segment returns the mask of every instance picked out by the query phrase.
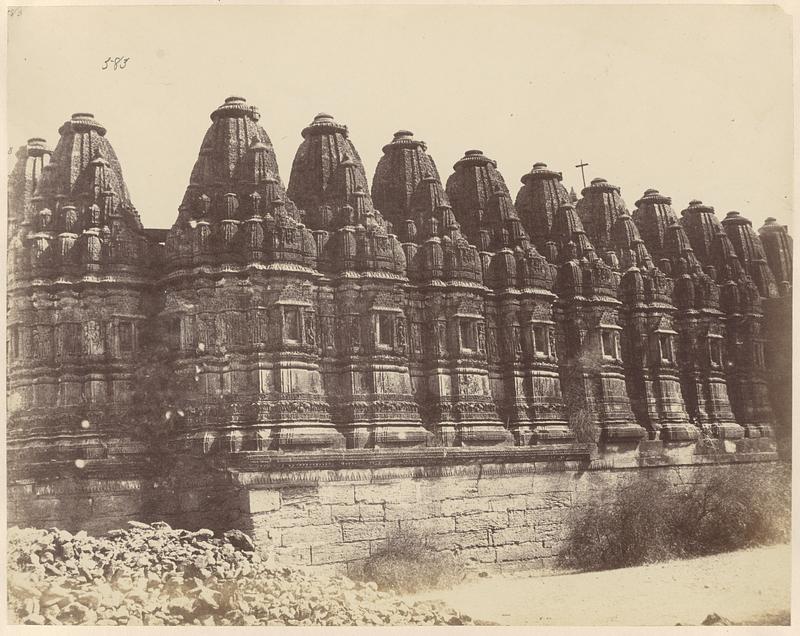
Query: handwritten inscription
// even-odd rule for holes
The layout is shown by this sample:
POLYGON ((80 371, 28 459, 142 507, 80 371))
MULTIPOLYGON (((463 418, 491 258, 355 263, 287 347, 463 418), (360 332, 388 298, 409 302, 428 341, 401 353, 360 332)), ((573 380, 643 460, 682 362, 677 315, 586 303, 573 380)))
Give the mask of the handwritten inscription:
POLYGON ((107 57, 101 69, 102 70, 121 70, 125 69, 127 64, 130 59, 129 57, 107 57))

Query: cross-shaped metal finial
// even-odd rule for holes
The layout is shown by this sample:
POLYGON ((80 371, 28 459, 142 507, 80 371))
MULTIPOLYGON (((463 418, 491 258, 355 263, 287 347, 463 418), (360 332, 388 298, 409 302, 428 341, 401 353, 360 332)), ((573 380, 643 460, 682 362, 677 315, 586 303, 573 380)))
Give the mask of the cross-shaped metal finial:
POLYGON ((583 184, 584 188, 586 187, 585 176, 584 168, 590 164, 582 161, 584 160, 581 159, 579 164, 575 166, 581 169, 583 184))

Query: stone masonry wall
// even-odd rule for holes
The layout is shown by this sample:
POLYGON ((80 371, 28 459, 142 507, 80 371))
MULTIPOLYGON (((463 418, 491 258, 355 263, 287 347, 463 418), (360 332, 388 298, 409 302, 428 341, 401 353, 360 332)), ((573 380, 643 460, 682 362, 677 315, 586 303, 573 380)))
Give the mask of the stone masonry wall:
MULTIPOLYGON (((249 531, 266 555, 272 554, 278 563, 315 566, 334 571, 351 571, 359 567, 365 558, 381 548, 388 536, 412 528, 427 536, 437 550, 456 550, 474 566, 494 571, 552 566, 563 547, 568 516, 577 506, 596 505, 612 495, 614 487, 634 479, 664 477, 676 489, 707 479, 713 469, 741 473, 744 463, 701 468, 691 465, 630 469, 597 468, 590 470, 554 470, 531 464, 458 466, 441 471, 439 476, 424 475, 418 468, 349 472, 345 475, 320 475, 324 480, 312 485, 255 485, 240 494, 249 531)), ((782 465, 772 463, 762 469, 781 469, 782 465)))
POLYGON ((576 507, 601 504, 612 496, 616 487, 636 479, 665 477, 671 488, 690 487, 705 480, 716 471, 731 471, 733 479, 745 479, 744 470, 756 460, 763 471, 788 470, 788 465, 756 452, 752 458, 739 456, 732 462, 715 464, 711 458, 678 465, 617 468, 597 460, 585 467, 575 462, 525 462, 505 464, 484 463, 368 469, 317 470, 228 471, 215 477, 177 483, 156 479, 68 479, 10 486, 8 499, 9 525, 84 529, 93 534, 124 526, 129 520, 150 521, 163 520, 178 528, 210 528, 218 533, 235 527, 251 534, 261 554, 279 564, 309 566, 330 572, 353 572, 393 534, 413 529, 426 536, 436 550, 457 551, 470 566, 486 570, 509 570, 552 566, 562 550, 569 516, 576 507))

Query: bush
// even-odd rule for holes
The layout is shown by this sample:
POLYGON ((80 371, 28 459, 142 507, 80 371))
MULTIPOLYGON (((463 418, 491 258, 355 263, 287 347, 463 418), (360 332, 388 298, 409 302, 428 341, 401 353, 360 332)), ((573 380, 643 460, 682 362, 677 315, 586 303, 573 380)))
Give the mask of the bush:
POLYGON ((357 576, 364 580, 373 581, 382 589, 406 593, 411 593, 429 589, 449 586, 463 579, 465 573, 463 563, 456 555, 450 552, 436 551, 428 537, 412 529, 404 529, 388 537, 383 547, 367 558, 357 576))
POLYGON ((575 509, 569 521, 562 564, 583 569, 606 569, 631 566, 673 558, 704 555, 789 540, 790 533, 790 478, 784 466, 754 465, 745 467, 708 467, 695 469, 688 483, 676 488, 663 479, 638 471, 631 482, 612 491, 608 501, 575 509))
POLYGON ((565 565, 586 569, 606 569, 630 566, 667 558, 674 550, 663 493, 670 486, 662 479, 649 479, 644 474, 629 485, 615 489, 611 494, 609 503, 575 509, 568 522, 569 528, 562 560, 565 565))
POLYGON ((680 538, 688 554, 699 555, 744 548, 751 546, 788 541, 790 536, 790 478, 787 471, 774 470, 768 465, 752 465, 733 468, 721 467, 714 471, 695 469, 695 479, 704 481, 678 494, 673 522, 675 534, 680 538))

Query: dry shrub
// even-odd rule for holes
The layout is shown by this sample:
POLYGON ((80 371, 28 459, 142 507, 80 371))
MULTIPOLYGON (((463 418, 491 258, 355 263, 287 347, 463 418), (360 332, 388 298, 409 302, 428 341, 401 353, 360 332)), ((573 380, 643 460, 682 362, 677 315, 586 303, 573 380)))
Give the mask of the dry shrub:
POLYGON ((645 471, 639 472, 629 484, 616 487, 608 496, 608 502, 574 509, 570 521, 561 564, 588 570, 626 567, 673 558, 699 556, 789 540, 790 533, 790 478, 787 465, 755 465, 748 466, 696 468, 682 488, 676 488, 663 478, 653 477, 645 471))
POLYGON ((373 581, 382 589, 405 593, 410 593, 453 585, 464 578, 465 572, 463 561, 451 552, 435 550, 427 536, 411 528, 405 528, 388 537, 384 546, 366 559, 358 576, 364 580, 373 581))
POLYGON ((663 559, 669 557, 672 549, 665 498, 662 494, 669 485, 661 479, 651 479, 643 474, 627 486, 619 487, 612 492, 607 503, 576 508, 568 521, 569 527, 562 559, 565 565, 585 569, 606 569, 630 566, 663 559))
POLYGON ((713 470, 695 469, 693 480, 697 482, 677 495, 673 520, 674 532, 680 539, 686 553, 692 555, 708 554, 754 546, 788 541, 790 536, 791 509, 790 492, 790 478, 787 464, 765 465, 752 464, 747 466, 719 467, 713 470))

